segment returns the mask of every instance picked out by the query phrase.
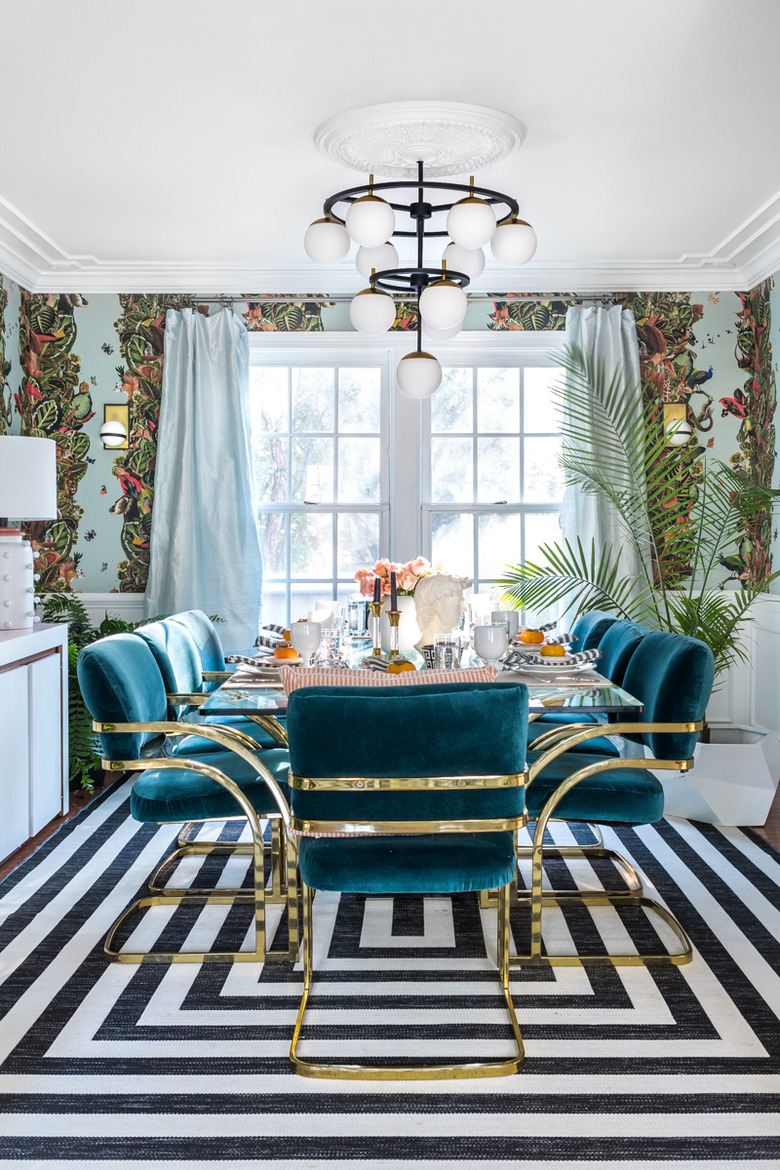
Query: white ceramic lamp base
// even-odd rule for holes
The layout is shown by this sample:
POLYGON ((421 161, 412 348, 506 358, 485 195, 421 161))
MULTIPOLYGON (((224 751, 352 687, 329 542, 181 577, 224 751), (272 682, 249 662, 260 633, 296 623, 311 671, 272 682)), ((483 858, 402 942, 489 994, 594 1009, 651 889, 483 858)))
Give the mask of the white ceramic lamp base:
POLYGON ((32 628, 34 619, 34 598, 33 559, 31 547, 18 529, 0 529, 0 630, 12 630, 32 628))

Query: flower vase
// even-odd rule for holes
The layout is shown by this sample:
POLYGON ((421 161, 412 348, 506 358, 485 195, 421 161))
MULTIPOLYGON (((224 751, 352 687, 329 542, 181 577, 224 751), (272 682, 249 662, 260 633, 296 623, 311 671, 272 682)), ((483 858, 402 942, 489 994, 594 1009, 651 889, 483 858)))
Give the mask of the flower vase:
MULTIPOLYGON (((421 632, 417 623, 414 595, 398 595, 397 600, 397 607, 401 614, 399 625, 399 648, 402 656, 415 651, 415 643, 419 640, 421 632)), ((382 613, 381 624, 381 644, 384 652, 388 653, 390 649, 390 624, 385 612, 390 604, 388 597, 382 613)))

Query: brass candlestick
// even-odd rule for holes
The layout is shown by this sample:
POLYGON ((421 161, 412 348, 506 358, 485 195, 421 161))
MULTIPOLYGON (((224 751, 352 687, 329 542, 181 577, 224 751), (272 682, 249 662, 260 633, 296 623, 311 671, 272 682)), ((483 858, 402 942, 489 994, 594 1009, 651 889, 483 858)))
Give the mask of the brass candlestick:
POLYGON ((381 640, 381 615, 384 601, 370 601, 369 606, 371 613, 372 655, 382 657, 381 640))
POLYGON ((399 640, 399 624, 401 615, 401 611, 394 609, 389 609, 387 614, 390 625, 390 641, 389 658, 392 659, 400 657, 399 640))

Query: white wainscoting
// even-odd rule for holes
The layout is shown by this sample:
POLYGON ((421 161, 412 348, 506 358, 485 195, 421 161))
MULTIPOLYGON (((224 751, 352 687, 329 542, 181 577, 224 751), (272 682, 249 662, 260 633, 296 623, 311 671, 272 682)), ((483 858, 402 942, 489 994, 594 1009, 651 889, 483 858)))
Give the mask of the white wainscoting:
POLYGON ((75 594, 83 604, 93 625, 98 626, 107 613, 111 616, 116 616, 127 622, 134 622, 142 620, 144 616, 144 593, 85 593, 78 592, 75 594))

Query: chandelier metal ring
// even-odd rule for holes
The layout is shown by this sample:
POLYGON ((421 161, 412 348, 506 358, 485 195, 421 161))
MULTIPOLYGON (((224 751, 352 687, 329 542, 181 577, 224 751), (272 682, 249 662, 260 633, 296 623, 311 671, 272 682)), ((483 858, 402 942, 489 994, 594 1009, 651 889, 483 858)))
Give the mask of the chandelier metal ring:
POLYGON ((432 281, 445 279, 464 288, 470 283, 470 277, 464 273, 447 268, 418 267, 412 268, 388 269, 371 275, 369 279, 372 286, 393 293, 418 293, 432 281))
MULTIPOLYGON (((466 197, 477 196, 492 205, 505 205, 508 210, 497 221, 498 226, 519 215, 519 204, 513 197, 494 190, 469 184, 458 184, 419 179, 415 180, 399 180, 366 184, 346 189, 331 196, 324 202, 323 211, 325 216, 343 224, 346 220, 332 210, 340 203, 352 204, 358 199, 377 192, 412 189, 418 193, 416 202, 404 203, 387 200, 394 211, 407 212, 413 219, 428 218, 432 215, 449 211, 454 203, 433 204, 424 201, 422 197, 426 189, 453 191, 466 197), (415 207, 425 207, 429 213, 421 216, 415 214, 415 207)), ((447 230, 423 231, 424 238, 447 237, 447 230)), ((418 230, 404 231, 396 229, 392 236, 417 238, 418 230)))

